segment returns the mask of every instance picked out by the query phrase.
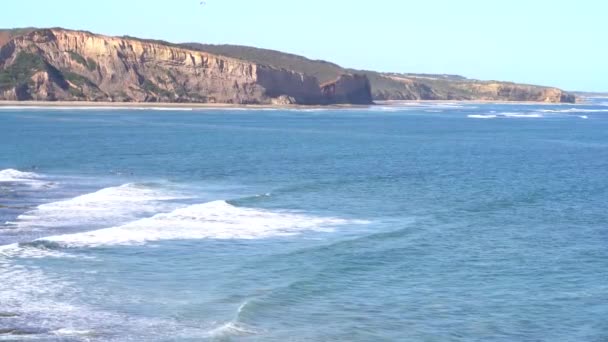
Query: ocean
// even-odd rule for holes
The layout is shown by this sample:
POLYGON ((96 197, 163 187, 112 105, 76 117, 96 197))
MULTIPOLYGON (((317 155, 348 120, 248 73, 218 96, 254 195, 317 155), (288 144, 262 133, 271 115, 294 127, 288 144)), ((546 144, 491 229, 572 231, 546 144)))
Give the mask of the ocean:
POLYGON ((555 105, 468 103, 420 103, 381 105, 366 108, 252 109, 0 107, 0 341, 588 341, 608 341, 608 99, 596 99, 587 104, 555 105))

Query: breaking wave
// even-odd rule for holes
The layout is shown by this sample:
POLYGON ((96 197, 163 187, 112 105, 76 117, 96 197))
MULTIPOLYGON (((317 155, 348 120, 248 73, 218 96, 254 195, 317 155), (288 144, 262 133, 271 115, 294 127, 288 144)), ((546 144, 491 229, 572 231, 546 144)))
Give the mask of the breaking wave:
POLYGON ((41 176, 32 172, 24 172, 14 169, 6 169, 0 171, 0 182, 15 182, 26 181, 24 182, 35 180, 41 176))
POLYGON ((526 113, 506 112, 502 112, 504 113, 488 114, 473 114, 467 115, 468 118, 481 119, 485 119, 506 118, 541 118, 545 117, 542 114, 538 113, 526 113))
POLYGON ((479 114, 480 115, 474 114, 470 114, 472 115, 467 115, 468 118, 481 119, 490 119, 497 118, 497 115, 491 114, 487 115, 483 115, 479 114))
POLYGON ((33 172, 25 172, 14 169, 9 169, 0 170, 0 183, 6 183, 19 185, 28 187, 35 190, 40 190, 54 187, 55 183, 47 180, 45 180, 43 176, 33 172))
POLYGON ((539 112, 550 113, 595 113, 608 112, 608 109, 588 109, 574 108, 570 108, 568 109, 563 109, 555 110, 549 109, 543 110, 539 110, 539 112))
POLYGON ((541 118, 545 117, 541 114, 537 113, 531 113, 527 114, 523 113, 503 113, 498 115, 503 117, 510 118, 541 118))
POLYGON ((75 226, 96 226, 113 224, 117 222, 128 222, 144 214, 152 214, 172 206, 165 201, 184 198, 178 194, 148 186, 129 183, 121 186, 105 188, 93 193, 82 195, 71 199, 39 205, 36 209, 26 212, 18 216, 14 222, 7 222, 7 224, 19 229, 30 228, 39 228, 75 226))
POLYGON ((223 200, 193 205, 175 210, 169 213, 158 214, 148 218, 141 219, 119 226, 81 233, 59 235, 44 238, 39 240, 54 242, 66 247, 93 247, 111 245, 137 245, 160 240, 220 239, 256 239, 296 235, 305 231, 331 232, 337 226, 351 224, 364 224, 369 222, 360 220, 351 220, 329 217, 316 217, 298 213, 282 212, 275 212, 266 210, 236 207, 223 200))

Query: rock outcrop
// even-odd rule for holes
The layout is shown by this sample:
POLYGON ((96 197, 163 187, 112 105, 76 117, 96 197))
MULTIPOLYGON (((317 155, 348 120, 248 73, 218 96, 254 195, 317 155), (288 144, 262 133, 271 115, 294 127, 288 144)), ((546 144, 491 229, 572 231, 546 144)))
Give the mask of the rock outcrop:
POLYGON ((326 102, 346 103, 363 105, 373 103, 371 92, 371 86, 367 77, 362 75, 358 75, 344 74, 333 81, 325 83, 321 85, 321 90, 326 102))
MULTIPOLYGON (((347 101, 349 97, 324 95, 316 78, 298 72, 188 49, 167 43, 126 38, 97 35, 87 32, 58 29, 40 29, 12 39, 0 48, 0 100, 29 100, 167 102, 187 102, 253 104, 264 104, 294 102, 300 104, 332 104, 347 101)), ((369 87, 361 83, 362 89, 351 89, 350 92, 369 92, 369 87)))

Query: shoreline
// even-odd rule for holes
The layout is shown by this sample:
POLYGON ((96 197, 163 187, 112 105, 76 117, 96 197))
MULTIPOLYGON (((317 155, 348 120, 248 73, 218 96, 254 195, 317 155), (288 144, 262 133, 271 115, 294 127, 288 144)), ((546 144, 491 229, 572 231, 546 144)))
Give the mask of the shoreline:
POLYGON ((55 108, 114 108, 137 109, 157 108, 180 109, 340 109, 367 108, 377 106, 391 106, 425 104, 499 104, 542 105, 583 105, 586 103, 556 103, 525 101, 501 101, 479 100, 391 100, 387 101, 376 101, 372 104, 366 105, 342 104, 330 105, 300 105, 246 104, 210 103, 187 103, 165 102, 101 102, 79 101, 0 101, 0 108, 15 107, 32 108, 32 107, 55 108))

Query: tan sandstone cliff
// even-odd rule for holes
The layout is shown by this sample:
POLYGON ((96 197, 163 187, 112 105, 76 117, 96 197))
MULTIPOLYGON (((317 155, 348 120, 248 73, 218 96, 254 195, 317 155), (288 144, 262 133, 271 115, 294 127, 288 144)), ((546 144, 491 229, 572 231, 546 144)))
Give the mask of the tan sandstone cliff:
MULTIPOLYGON (((12 39, 0 48, 0 99, 11 100, 115 101, 152 102, 189 102, 255 104, 277 103, 286 99, 298 104, 316 104, 349 103, 350 98, 324 95, 318 81, 315 77, 293 71, 188 49, 167 43, 98 35, 87 32, 58 29, 40 29, 12 39)), ((365 97, 370 89, 358 89, 365 97)), ((366 102, 356 99, 358 104, 366 102)))
POLYGON ((346 74, 339 76, 336 80, 324 83, 321 86, 321 90, 327 101, 335 101, 343 103, 362 104, 372 103, 371 86, 369 81, 366 76, 346 74))
POLYGON ((380 77, 390 81, 390 83, 377 82, 380 86, 375 88, 373 94, 375 99, 382 100, 466 100, 489 101, 522 101, 556 103, 573 103, 577 100, 575 95, 557 88, 506 82, 474 80, 456 76, 441 78, 436 75, 415 76, 404 74, 385 74, 380 77))

